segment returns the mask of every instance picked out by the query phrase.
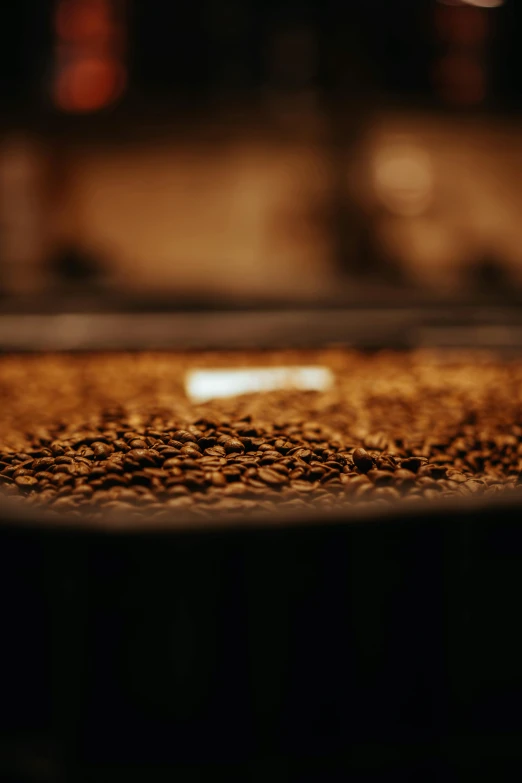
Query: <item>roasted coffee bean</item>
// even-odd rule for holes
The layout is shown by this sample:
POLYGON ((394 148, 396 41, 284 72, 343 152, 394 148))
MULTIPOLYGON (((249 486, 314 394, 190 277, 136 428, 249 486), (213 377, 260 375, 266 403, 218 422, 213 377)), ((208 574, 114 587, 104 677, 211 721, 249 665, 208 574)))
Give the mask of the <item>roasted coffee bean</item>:
POLYGON ((217 441, 217 445, 222 447, 224 448, 228 440, 230 439, 231 435, 229 434, 222 434, 218 436, 217 441))
POLYGON ((415 474, 417 473, 426 460, 420 457, 409 457, 402 460, 401 463, 401 467, 415 474))
POLYGON ((225 449, 221 445, 217 445, 212 447, 207 448, 204 453, 206 456, 219 457, 224 457, 226 453, 225 449))
POLYGON ((213 471, 211 481, 214 487, 221 487, 226 486, 227 480, 225 476, 220 472, 214 472, 213 471))
POLYGON ((288 483, 289 479, 285 474, 270 468, 260 468, 257 474, 260 480, 269 485, 278 486, 288 483))
POLYGON ((173 431, 171 441, 176 441, 182 443, 182 444, 190 442, 195 443, 197 442, 197 438, 193 433, 186 430, 178 430, 174 432, 173 431))
POLYGON ((353 461, 355 465, 361 473, 367 473, 372 469, 373 465, 373 461, 369 454, 365 450, 361 448, 356 448, 352 455, 353 461))
POLYGON ((290 449, 287 453, 289 457, 290 456, 299 459, 305 462, 309 462, 312 457, 312 451, 307 448, 298 447, 290 449))
POLYGON ((94 441, 91 445, 95 460, 105 460, 111 455, 113 451, 113 447, 110 445, 101 441, 94 441))
POLYGON ((26 469, 27 468, 17 468, 13 473, 11 478, 15 479, 19 476, 22 476, 27 475, 32 476, 34 472, 34 471, 26 469))
POLYGON ((227 464, 227 461, 223 458, 202 457, 204 458, 199 459, 198 462, 199 465, 206 470, 217 470, 227 464))
POLYGON ((294 444, 289 441, 282 438, 278 438, 274 443, 274 449, 281 453, 285 455, 293 448, 294 448, 294 444))
POLYGON ((55 459, 51 457, 44 457, 34 461, 32 465, 32 470, 36 473, 47 470, 47 469, 55 464, 55 459))
POLYGON ((189 470, 196 470, 201 467, 198 461, 194 459, 189 456, 185 456, 185 459, 183 459, 180 466, 184 471, 189 470))
POLYGON ((166 460, 163 464, 163 469, 168 470, 179 468, 183 463, 183 459, 179 457, 173 457, 166 460))
POLYGON ((86 446, 82 446, 77 450, 76 455, 90 460, 94 460, 95 455, 93 450, 90 448, 86 446))
POLYGON ((134 438, 129 441, 128 445, 129 445, 131 449, 149 449, 149 444, 146 439, 142 438, 134 438))
POLYGON ((383 433, 375 433, 364 438, 364 445, 366 449, 374 450, 379 451, 385 451, 388 447, 388 440, 387 436, 383 433))
POLYGON ((201 451, 198 445, 193 443, 187 443, 181 448, 180 453, 181 455, 185 455, 196 459, 201 456, 201 451))
POLYGON ((36 476, 37 479, 39 483, 52 481, 54 477, 54 474, 50 472, 44 471, 40 471, 36 476))
POLYGON ((54 459, 54 463, 55 465, 64 464, 72 464, 74 461, 73 457, 63 455, 54 459))
POLYGON ((126 455, 126 460, 132 460, 143 466, 148 466, 152 467, 156 466, 157 461, 160 461, 158 453, 148 449, 131 449, 126 455))
POLYGON ((373 469, 365 473, 375 485, 380 487, 392 485, 394 481, 394 477, 392 473, 385 471, 373 469))
POLYGON ((403 468, 396 470, 393 474, 393 480, 400 481, 402 486, 403 485, 407 484, 412 487, 416 480, 416 475, 411 471, 403 468))
POLYGON ((235 453, 243 453, 245 448, 241 440, 235 438, 231 438, 225 442, 224 447, 226 454, 235 453))
POLYGON ((296 490, 301 493, 304 492, 306 493, 311 492, 317 489, 319 485, 315 482, 310 482, 297 479, 291 482, 292 489, 296 490))
POLYGON ((236 481, 241 478, 242 472, 238 467, 234 466, 224 466, 221 471, 227 480, 228 481, 236 481))
POLYGON ((38 483, 38 479, 33 476, 25 475, 19 475, 15 480, 15 484, 23 491, 29 491, 33 490, 38 483))
POLYGON ((191 490, 195 491, 204 489, 206 486, 206 481, 204 477, 197 474, 191 472, 187 472, 184 476, 184 485, 191 490))
POLYGON ((167 446, 166 445, 160 452, 158 448, 158 452, 162 460, 166 460, 177 456, 180 454, 180 450, 167 446))
POLYGON ((381 500, 383 499, 391 502, 400 499, 400 495, 399 491, 395 488, 391 486, 381 486, 376 488, 375 493, 375 497, 381 500))

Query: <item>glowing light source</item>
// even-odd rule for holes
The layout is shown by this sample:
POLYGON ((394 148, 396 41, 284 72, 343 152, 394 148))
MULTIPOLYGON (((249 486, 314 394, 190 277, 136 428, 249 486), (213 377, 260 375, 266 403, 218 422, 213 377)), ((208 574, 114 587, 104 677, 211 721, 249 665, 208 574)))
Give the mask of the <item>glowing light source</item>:
POLYGON ((319 366, 288 366, 284 367, 267 367, 243 369, 232 368, 191 371, 186 374, 185 381, 185 390, 188 397, 195 402, 202 402, 218 398, 224 398, 243 394, 265 392, 283 389, 293 389, 317 391, 323 391, 331 387, 334 381, 334 376, 330 369, 319 366))
POLYGON ((100 110, 114 102, 124 91, 128 80, 124 63, 125 35, 122 12, 124 0, 58 0, 54 22, 56 37, 55 58, 56 70, 51 94, 57 107, 66 112, 83 113, 100 110))
POLYGON ((441 4, 445 5, 454 6, 460 6, 464 5, 475 6, 475 7, 488 9, 500 7, 504 4, 505 0, 438 0, 441 4))
POLYGON ((377 196, 387 209, 395 214, 407 217, 419 216, 429 207, 432 197, 434 184, 433 179, 432 162, 428 154, 414 144, 406 140, 398 140, 382 147, 377 153, 374 159, 374 185, 377 196))
POLYGON ((126 81, 126 75, 124 69, 117 63, 101 58, 94 58, 85 57, 74 62, 58 76, 55 87, 55 99, 60 108, 73 112, 87 112, 99 109, 113 102, 123 91, 126 81))

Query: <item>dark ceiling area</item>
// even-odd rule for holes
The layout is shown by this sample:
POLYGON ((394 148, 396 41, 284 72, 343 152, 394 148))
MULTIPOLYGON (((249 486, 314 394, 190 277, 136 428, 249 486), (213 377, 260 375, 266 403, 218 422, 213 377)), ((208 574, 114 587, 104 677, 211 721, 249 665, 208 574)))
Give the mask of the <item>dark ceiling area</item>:
MULTIPOLYGON (((279 0, 202 0, 196 3, 182 0, 174 4, 159 0, 131 0, 127 3, 129 84, 124 102, 138 104, 146 100, 168 101, 169 96, 183 95, 196 103, 203 103, 225 87, 239 99, 253 97, 268 86, 292 89, 295 83, 273 72, 271 60, 277 40, 291 61, 297 57, 291 43, 301 33, 312 43, 311 67, 300 83, 318 90, 338 89, 348 94, 356 91, 379 100, 396 99, 421 105, 436 105, 431 76, 433 60, 439 47, 434 26, 435 0, 364 0, 342 4, 333 0, 279 0)), ((52 20, 54 3, 49 0, 21 0, 3 5, 0 29, 0 94, 5 112, 31 109, 37 111, 46 109, 45 85, 52 68, 53 39, 52 20)), ((486 51, 490 86, 487 108, 519 112, 522 108, 522 50, 519 39, 522 26, 522 8, 519 2, 508 0, 504 6, 485 11, 492 23, 486 51)))

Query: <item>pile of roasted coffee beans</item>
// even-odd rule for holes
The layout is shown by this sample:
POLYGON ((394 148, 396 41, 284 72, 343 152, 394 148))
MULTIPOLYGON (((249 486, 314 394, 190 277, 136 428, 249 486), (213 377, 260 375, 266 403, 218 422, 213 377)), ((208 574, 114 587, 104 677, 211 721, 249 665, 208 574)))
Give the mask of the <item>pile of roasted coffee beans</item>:
POLYGON ((285 509, 338 508, 340 504, 363 502, 385 507, 402 498, 412 503, 454 495, 467 496, 516 490, 522 475, 522 364, 485 355, 440 355, 417 352, 366 355, 341 349, 322 352, 283 352, 260 355, 130 355, 1 357, 0 362, 0 491, 54 511, 102 519, 109 508, 148 518, 171 518, 176 511, 200 516, 273 510, 275 504, 285 509), (247 396, 201 405, 191 404, 183 395, 183 373, 192 367, 320 363, 334 370, 337 380, 333 389, 320 393, 290 391, 247 396))

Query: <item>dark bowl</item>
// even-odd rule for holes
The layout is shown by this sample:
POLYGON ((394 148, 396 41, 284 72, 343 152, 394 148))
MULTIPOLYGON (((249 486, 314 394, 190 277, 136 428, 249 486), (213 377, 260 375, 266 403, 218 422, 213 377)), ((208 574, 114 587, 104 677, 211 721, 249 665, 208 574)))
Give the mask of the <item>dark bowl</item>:
POLYGON ((378 513, 352 506, 322 519, 319 514, 225 519, 211 524, 175 518, 158 526, 132 524, 115 515, 96 525, 51 517, 4 501, 0 529, 0 570, 2 605, 0 732, 0 780, 24 781, 199 780, 280 781, 498 780, 515 766, 522 771, 522 637, 517 629, 522 583, 521 502, 515 494, 491 500, 399 505, 378 513))

